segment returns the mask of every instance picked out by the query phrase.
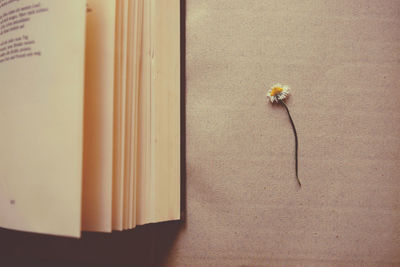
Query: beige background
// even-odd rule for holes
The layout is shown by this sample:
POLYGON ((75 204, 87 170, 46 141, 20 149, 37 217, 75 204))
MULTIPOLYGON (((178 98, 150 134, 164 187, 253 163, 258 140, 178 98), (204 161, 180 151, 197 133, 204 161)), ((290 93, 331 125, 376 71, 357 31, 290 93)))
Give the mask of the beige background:
POLYGON ((400 79, 400 1, 322 0, 297 1, 279 0, 188 0, 186 31, 186 152, 187 175, 186 180, 187 217, 185 223, 167 223, 140 227, 132 231, 109 235, 85 233, 82 240, 63 239, 8 231, 0 232, 0 250, 9 256, 48 262, 117 264, 192 266, 400 266, 400 79), (293 93, 288 101, 299 135, 299 174, 304 186, 300 191, 295 180, 294 163, 294 138, 288 118, 283 108, 269 104, 264 94, 274 81, 291 85, 293 93))
POLYGON ((179 237, 169 259, 171 263, 182 265, 268 265, 279 264, 291 266, 339 266, 369 264, 375 266, 400 265, 400 79, 400 1, 292 1, 286 0, 260 1, 203 1, 189 0, 187 4, 187 173, 188 225, 179 237), (303 187, 300 191, 295 179, 294 164, 294 139, 288 117, 283 108, 269 104, 265 96, 267 88, 276 81, 291 85, 293 94, 287 102, 298 130, 300 146, 299 174, 303 187))

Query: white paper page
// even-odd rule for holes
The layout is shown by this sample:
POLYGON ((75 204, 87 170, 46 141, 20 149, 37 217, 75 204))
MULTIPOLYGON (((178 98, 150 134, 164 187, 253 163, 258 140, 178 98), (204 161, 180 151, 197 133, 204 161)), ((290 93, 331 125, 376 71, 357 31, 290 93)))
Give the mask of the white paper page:
POLYGON ((85 21, 86 11, 85 1, 39 0, 31 1, 27 0, 18 2, 0 1, 0 170, 0 227, 43 233, 80 237, 81 217, 82 137, 84 66, 85 21))
POLYGON ((87 16, 85 85, 84 147, 83 162, 83 177, 82 230, 105 231, 111 232, 112 227, 112 202, 113 134, 113 106, 114 84, 114 55, 116 2, 108 0, 89 0, 87 16))

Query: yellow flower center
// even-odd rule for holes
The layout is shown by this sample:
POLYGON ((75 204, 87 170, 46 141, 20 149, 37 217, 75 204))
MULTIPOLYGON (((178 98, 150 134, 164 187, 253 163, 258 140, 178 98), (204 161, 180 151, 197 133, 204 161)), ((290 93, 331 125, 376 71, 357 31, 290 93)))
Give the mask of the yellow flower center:
POLYGON ((283 90, 283 88, 279 87, 274 87, 271 91, 271 96, 274 96, 281 93, 283 90))

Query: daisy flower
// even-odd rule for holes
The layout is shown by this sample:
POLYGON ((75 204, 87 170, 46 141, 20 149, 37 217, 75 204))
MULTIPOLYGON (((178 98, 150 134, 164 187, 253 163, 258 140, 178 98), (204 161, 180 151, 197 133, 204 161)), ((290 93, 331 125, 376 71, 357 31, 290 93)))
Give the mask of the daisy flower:
POLYGON ((285 85, 282 85, 279 83, 272 85, 271 87, 268 91, 267 95, 269 98, 271 102, 278 102, 278 100, 282 100, 286 98, 289 94, 290 93, 290 89, 289 86, 285 85))
POLYGON ((275 83, 277 84, 272 85, 268 91, 266 96, 270 98, 271 103, 276 102, 281 104, 286 110, 288 114, 290 122, 291 123, 295 138, 295 165, 296 177, 299 185, 301 188, 301 183, 298 176, 298 139, 296 129, 294 123, 287 106, 283 100, 289 95, 290 88, 286 85, 282 85, 279 83, 275 83))

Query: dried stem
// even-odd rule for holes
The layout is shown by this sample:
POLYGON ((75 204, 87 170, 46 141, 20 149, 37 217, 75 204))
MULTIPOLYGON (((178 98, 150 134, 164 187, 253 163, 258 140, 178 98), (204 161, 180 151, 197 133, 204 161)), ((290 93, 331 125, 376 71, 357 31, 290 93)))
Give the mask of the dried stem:
POLYGON ((297 132, 293 121, 288 108, 286 104, 285 104, 283 100, 279 99, 278 102, 283 106, 284 106, 288 114, 293 130, 295 138, 295 163, 296 177, 299 185, 301 188, 301 183, 298 176, 298 141, 297 132))

